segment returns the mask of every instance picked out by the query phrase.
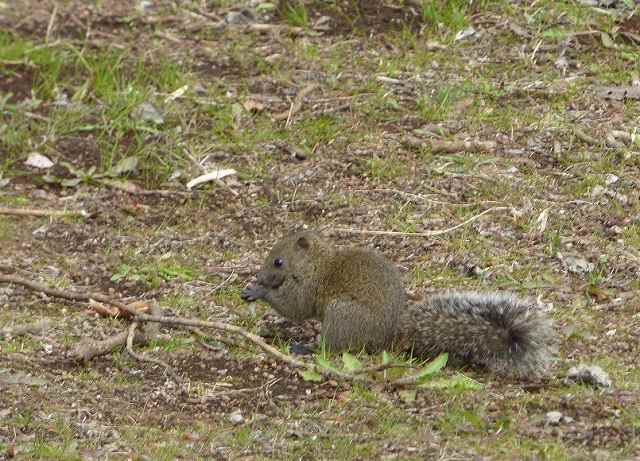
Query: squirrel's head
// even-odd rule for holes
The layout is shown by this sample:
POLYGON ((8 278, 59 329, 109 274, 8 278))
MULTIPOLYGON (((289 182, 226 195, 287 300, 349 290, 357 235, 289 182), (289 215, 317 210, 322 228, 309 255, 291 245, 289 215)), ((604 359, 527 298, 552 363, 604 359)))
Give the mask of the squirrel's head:
POLYGON ((330 256, 331 248, 315 234, 311 232, 298 232, 278 242, 271 250, 258 274, 256 283, 248 286, 242 293, 242 298, 248 301, 263 299, 267 302, 276 310, 285 316, 292 319, 305 319, 313 316, 312 309, 305 300, 308 293, 308 286, 313 284, 317 277, 317 273, 325 260, 330 256))

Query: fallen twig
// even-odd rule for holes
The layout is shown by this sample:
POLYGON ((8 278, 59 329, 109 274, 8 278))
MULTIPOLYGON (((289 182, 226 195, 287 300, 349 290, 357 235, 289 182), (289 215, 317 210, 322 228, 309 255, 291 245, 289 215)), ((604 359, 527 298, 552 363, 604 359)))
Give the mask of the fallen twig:
POLYGON ((430 143, 430 150, 434 153, 454 153, 463 151, 468 152, 487 152, 494 153, 497 147, 497 143, 494 141, 481 141, 477 140, 471 141, 452 141, 432 140, 430 143))
POLYGON ((0 64, 6 66, 23 66, 33 68, 37 67, 35 65, 35 64, 29 61, 22 59, 24 60, 10 60, 0 59, 0 64))
POLYGON ((484 152, 495 153, 498 144, 494 141, 483 141, 479 140, 465 141, 449 141, 433 139, 431 140, 425 140, 412 136, 405 136, 405 143, 413 147, 426 147, 430 149, 432 153, 446 153, 469 152, 484 152))
MULTIPOLYGON (((130 332, 124 331, 104 340, 98 341, 89 340, 81 341, 68 353, 68 357, 77 361, 88 361, 95 357, 108 354, 116 348, 125 346, 128 340, 130 332)), ((138 331, 132 340, 139 344, 146 344, 152 339, 158 335, 159 329, 157 324, 146 325, 144 332, 138 331)), ((149 306, 141 300, 127 305, 131 309, 150 310, 154 313, 161 313, 160 309, 155 305, 149 306)), ((120 309, 118 308, 111 310, 106 306, 91 300, 90 305, 95 308, 98 305, 103 307, 107 315, 120 316, 120 309)), ((131 318, 131 314, 128 314, 123 317, 131 318)))
POLYGON ((445 229, 423 232, 410 232, 388 231, 369 230, 346 228, 341 228, 329 229, 334 232, 343 233, 369 235, 403 236, 412 237, 429 237, 446 234, 466 225, 476 220, 485 214, 496 211, 503 211, 510 210, 510 207, 492 207, 478 214, 455 226, 445 229))
MULTIPOLYGON (((191 327, 188 329, 198 337, 198 343, 204 348, 211 351, 220 352, 221 349, 206 342, 210 337, 200 329, 196 327, 191 327)), ((243 345, 229 338, 220 336, 222 337, 216 337, 215 340, 229 347, 245 348, 243 345)))
POLYGON ((213 321, 201 321, 203 320, 176 317, 158 316, 143 314, 135 316, 137 320, 173 325, 177 325, 192 326, 206 328, 212 328, 241 336, 247 339, 264 351, 295 368, 307 368, 310 366, 304 362, 295 359, 281 352, 276 348, 266 343, 262 338, 239 327, 221 322, 213 321))
POLYGON ((148 196, 153 196, 168 197, 181 196, 185 197, 192 196, 193 192, 188 191, 166 190, 147 190, 130 181, 123 181, 107 179, 100 179, 98 182, 114 189, 120 190, 133 195, 148 196))
POLYGON ((58 10, 58 6, 56 2, 53 8, 48 24, 47 28, 44 43, 48 44, 53 30, 58 10))
POLYGON ((288 111, 273 115, 274 120, 278 121, 282 120, 286 120, 285 128, 290 126, 292 117, 301 109, 303 102, 307 95, 308 95, 318 87, 318 85, 313 83, 306 86, 298 92, 288 111))
MULTIPOLYGON (((65 290, 60 290, 51 288, 39 283, 24 279, 18 276, 10 274, 0 274, 0 282, 11 283, 21 285, 36 291, 42 292, 48 295, 69 300, 82 301, 86 301, 97 300, 115 306, 134 317, 139 313, 134 309, 121 302, 109 298, 99 293, 81 293, 65 290)), ((0 265, 0 270, 13 272, 12 268, 0 265)))
MULTIPOLYGON (((227 397, 237 395, 248 393, 256 393, 262 390, 268 391, 274 384, 280 380, 280 378, 272 378, 263 385, 251 388, 231 389, 220 391, 218 391, 214 394, 205 394, 199 398, 193 399, 188 399, 189 403, 205 403, 209 401, 216 400, 223 396, 227 397)), ((215 392, 215 386, 214 389, 215 392)))
POLYGON ((259 32, 273 32, 278 33, 283 31, 294 35, 298 35, 304 33, 304 29, 300 27, 296 27, 292 26, 277 24, 259 23, 251 23, 246 26, 246 28, 252 31, 259 32))
POLYGON ((181 385, 182 381, 175 371, 164 361, 152 357, 148 357, 143 354, 135 352, 133 349, 134 338, 136 334, 136 330, 138 326, 138 322, 133 321, 130 325, 127 333, 126 344, 127 352, 134 358, 139 361, 153 363, 162 366, 165 370, 172 378, 177 385, 181 385))
MULTIPOLYGON (((108 354, 114 350, 125 345, 128 337, 128 331, 123 331, 106 339, 97 341, 91 340, 82 341, 77 344, 67 353, 67 357, 73 360, 87 362, 96 357, 108 354)), ((135 341, 141 344, 146 342, 146 337, 139 332, 135 337, 135 341)))
POLYGON ((39 209, 23 208, 16 208, 0 207, 0 214, 23 216, 34 216, 57 217, 71 217, 78 216, 85 217, 90 217, 90 215, 87 211, 83 210, 78 211, 68 210, 39 209))
MULTIPOLYGON (((116 317, 132 318, 132 314, 128 312, 120 310, 119 308, 109 306, 104 303, 97 302, 93 299, 89 301, 89 308, 97 314, 104 317, 118 318, 116 317)), ((150 306, 144 301, 140 300, 129 304, 127 306, 139 313, 143 313, 152 310, 150 306)))

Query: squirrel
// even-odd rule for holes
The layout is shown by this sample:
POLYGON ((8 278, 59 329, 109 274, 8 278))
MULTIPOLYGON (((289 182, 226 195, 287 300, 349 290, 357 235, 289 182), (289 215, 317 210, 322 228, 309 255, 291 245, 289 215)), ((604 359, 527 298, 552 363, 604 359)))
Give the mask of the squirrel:
POLYGON ((364 249, 336 249, 313 232, 296 232, 278 242, 269 253, 255 283, 248 285, 241 294, 245 301, 265 300, 277 313, 293 321, 316 319, 321 320, 321 333, 327 347, 332 351, 365 349, 370 352, 401 347, 420 357, 429 357, 441 352, 449 352, 450 361, 487 368, 499 374, 521 377, 543 374, 555 354, 552 322, 532 304, 509 293, 448 292, 432 295, 422 302, 410 304, 398 269, 380 253, 364 249))

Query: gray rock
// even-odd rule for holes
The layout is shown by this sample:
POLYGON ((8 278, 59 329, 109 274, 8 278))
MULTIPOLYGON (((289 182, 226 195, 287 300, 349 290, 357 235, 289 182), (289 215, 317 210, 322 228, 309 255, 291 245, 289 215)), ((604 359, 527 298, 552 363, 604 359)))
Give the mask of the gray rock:
POLYGON ((560 424, 569 424, 575 421, 572 417, 564 415, 558 411, 551 411, 545 414, 545 422, 549 425, 556 426, 560 424))
POLYGON ((605 182, 607 185, 611 185, 616 183, 618 182, 620 178, 617 175, 613 174, 607 174, 605 177, 605 182))
POLYGON ((584 274, 589 273, 596 269, 593 263, 587 261, 586 259, 573 256, 564 256, 558 253, 558 257, 566 269, 570 272, 577 274, 584 274))
POLYGON ((612 382, 608 374, 603 369, 598 366, 593 365, 589 366, 585 365, 581 365, 577 367, 573 367, 568 371, 567 378, 572 381, 579 383, 590 384, 597 387, 604 387, 608 388, 612 386, 612 382))
POLYGON ((245 420, 240 410, 237 410, 230 414, 228 419, 231 423, 235 425, 239 425, 243 424, 245 420))
POLYGON ((248 9, 244 9, 238 12, 230 12, 226 15, 225 20, 226 24, 245 24, 250 23, 254 21, 254 16, 252 12, 248 9))
POLYGON ((563 414, 561 412, 557 411, 551 411, 547 413, 546 412, 545 419, 546 423, 552 425, 559 425, 563 418, 563 414))

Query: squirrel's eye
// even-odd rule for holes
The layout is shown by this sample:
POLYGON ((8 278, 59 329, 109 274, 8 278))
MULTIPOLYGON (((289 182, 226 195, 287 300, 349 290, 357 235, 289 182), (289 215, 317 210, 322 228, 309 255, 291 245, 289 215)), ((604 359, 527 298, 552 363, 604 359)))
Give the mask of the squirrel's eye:
POLYGON ((283 259, 281 258, 276 258, 274 261, 274 266, 277 267, 282 267, 282 266, 284 263, 283 259))

